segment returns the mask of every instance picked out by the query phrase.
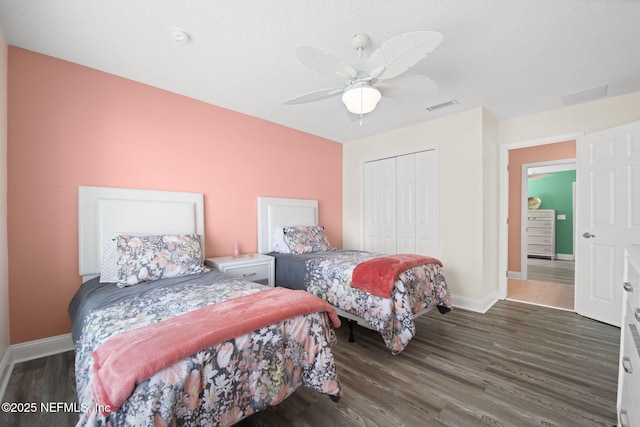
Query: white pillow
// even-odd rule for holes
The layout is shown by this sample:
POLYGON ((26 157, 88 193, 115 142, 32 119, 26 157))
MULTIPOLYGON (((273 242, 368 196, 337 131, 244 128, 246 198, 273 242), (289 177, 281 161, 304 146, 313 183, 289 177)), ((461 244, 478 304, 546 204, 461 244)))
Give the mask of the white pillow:
POLYGON ((291 253, 291 251, 284 239, 283 227, 279 227, 274 230, 273 235, 273 251, 280 253, 291 253))
POLYGON ((117 240, 117 236, 122 233, 111 233, 103 235, 101 267, 100 276, 100 283, 113 283, 118 282, 118 261, 117 240))

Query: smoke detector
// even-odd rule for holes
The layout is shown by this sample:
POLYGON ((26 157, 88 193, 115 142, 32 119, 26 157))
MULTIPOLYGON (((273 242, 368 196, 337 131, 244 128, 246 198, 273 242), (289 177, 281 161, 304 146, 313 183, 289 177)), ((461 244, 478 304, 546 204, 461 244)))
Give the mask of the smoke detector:
POLYGON ((190 41, 191 37, 189 33, 182 29, 178 28, 171 28, 170 31, 171 35, 175 41, 182 43, 186 43, 190 41))

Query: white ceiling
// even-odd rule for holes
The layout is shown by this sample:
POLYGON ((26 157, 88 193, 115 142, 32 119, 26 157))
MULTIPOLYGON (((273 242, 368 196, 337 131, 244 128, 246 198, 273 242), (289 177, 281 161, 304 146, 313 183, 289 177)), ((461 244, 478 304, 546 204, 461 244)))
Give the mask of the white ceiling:
POLYGON ((321 1, 277 0, 0 0, 0 24, 8 44, 70 61, 343 143, 397 128, 482 106, 498 120, 563 107, 563 96, 606 85, 608 97, 640 91, 640 0, 325 0, 321 1), (285 100, 310 91, 341 85, 340 81, 306 69, 293 53, 298 44, 314 46, 354 65, 359 57, 350 45, 353 34, 367 33, 373 45, 363 53, 365 58, 383 42, 395 36, 417 30, 434 30, 444 34, 444 41, 411 71, 427 75, 438 83, 440 90, 436 96, 415 92, 382 99, 375 111, 364 117, 362 124, 351 120, 339 97, 302 105, 282 105, 285 100), (186 44, 172 39, 172 28, 182 28, 192 36, 186 44), (455 99, 459 104, 429 113, 425 107, 455 99))

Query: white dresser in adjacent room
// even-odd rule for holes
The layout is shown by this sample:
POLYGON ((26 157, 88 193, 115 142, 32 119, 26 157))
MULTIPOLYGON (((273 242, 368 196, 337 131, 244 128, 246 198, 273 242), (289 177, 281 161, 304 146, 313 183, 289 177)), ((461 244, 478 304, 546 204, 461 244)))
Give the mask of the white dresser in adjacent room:
POLYGON ((555 250, 556 211, 552 209, 529 209, 527 217, 527 256, 546 257, 554 260, 556 255, 555 250))
POLYGON ((618 381, 617 410, 618 414, 618 426, 623 427, 640 426, 640 406, 638 402, 640 394, 640 245, 630 245, 625 251, 624 269, 623 298, 620 353, 618 381))

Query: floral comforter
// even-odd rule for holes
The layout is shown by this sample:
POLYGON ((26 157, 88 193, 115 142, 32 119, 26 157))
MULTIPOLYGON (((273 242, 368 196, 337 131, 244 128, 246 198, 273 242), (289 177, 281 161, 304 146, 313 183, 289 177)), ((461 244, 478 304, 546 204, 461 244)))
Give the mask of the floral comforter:
POLYGON ((450 293, 446 283, 442 267, 436 263, 420 265, 406 270, 397 277, 390 298, 383 298, 371 295, 351 286, 351 278, 353 270, 357 264, 383 255, 363 251, 345 250, 330 251, 298 255, 276 255, 276 284, 289 287, 288 282, 303 283, 304 288, 311 293, 325 300, 337 308, 361 318, 372 328, 380 333, 387 347, 392 354, 398 354, 406 347, 416 332, 413 316, 425 308, 437 307, 442 314, 448 312, 452 306, 450 293), (293 264, 303 265, 304 275, 300 274, 300 269, 293 264))
MULTIPOLYGON (((216 271, 169 280, 164 286, 164 280, 144 284, 137 295, 107 297, 111 302, 88 311, 79 309, 85 297, 75 297, 69 310, 74 322, 82 325, 81 331, 74 337, 76 352, 76 383, 81 413, 78 425, 114 426, 181 425, 230 425, 245 417, 282 401, 302 384, 337 399, 341 394, 331 348, 337 340, 325 313, 312 313, 283 320, 194 354, 157 373, 137 386, 133 393, 117 412, 105 417, 95 403, 91 388, 93 360, 90 353, 110 336, 128 330, 147 325, 240 295, 245 295, 267 289, 261 285, 231 278, 216 271)), ((92 294, 100 293, 88 287, 116 286, 113 284, 99 284, 96 279, 82 285, 90 307, 92 294)))

